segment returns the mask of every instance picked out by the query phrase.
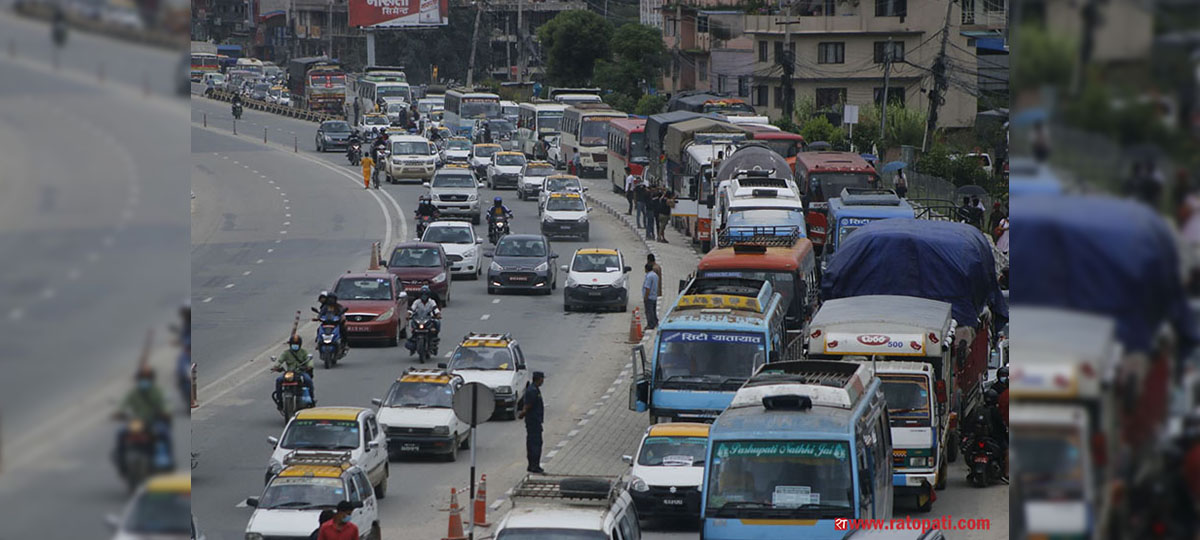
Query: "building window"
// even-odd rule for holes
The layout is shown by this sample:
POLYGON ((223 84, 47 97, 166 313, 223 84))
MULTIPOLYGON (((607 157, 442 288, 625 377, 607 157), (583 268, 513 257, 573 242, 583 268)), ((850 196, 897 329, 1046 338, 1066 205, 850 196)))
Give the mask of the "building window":
POLYGON ((755 86, 755 93, 754 106, 769 106, 768 97, 768 86, 764 85, 755 86))
POLYGON ((716 91, 722 94, 726 92, 726 75, 717 75, 716 80, 717 82, 716 87, 716 91))
POLYGON ((1002 12, 1006 11, 1006 2, 1003 0, 983 0, 984 10, 988 12, 1002 12))
POLYGON ((700 81, 704 81, 708 79, 708 59, 699 59, 697 63, 699 75, 698 80, 700 81))
POLYGON ((907 0, 875 0, 875 16, 880 17, 903 17, 907 15, 907 0))
POLYGON ((834 108, 839 104, 845 103, 847 88, 817 88, 815 96, 815 104, 818 109, 830 109, 834 108))
POLYGON ((701 15, 697 17, 697 33, 709 33, 709 17, 706 15, 701 15))
POLYGON ((818 64, 842 64, 846 61, 844 57, 845 51, 845 44, 841 42, 818 43, 818 64))
POLYGON ((758 41, 758 62, 768 62, 769 60, 768 54, 769 46, 767 41, 758 41))
MULTIPOLYGON (((888 99, 887 101, 889 105, 898 105, 903 107, 905 104, 905 89, 902 87, 889 87, 887 93, 888 99)), ((874 103, 879 106, 882 102, 882 98, 884 89, 881 87, 875 87, 873 92, 874 96, 874 103)))
POLYGON ((892 62, 904 62, 904 57, 905 47, 903 42, 891 41, 874 42, 874 63, 884 63, 887 59, 887 55, 890 43, 891 55, 892 62))
POLYGON ((775 107, 779 108, 783 108, 784 101, 783 92, 783 86, 774 86, 774 99, 775 107))
POLYGON ((744 76, 738 76, 738 97, 750 97, 749 77, 744 76))

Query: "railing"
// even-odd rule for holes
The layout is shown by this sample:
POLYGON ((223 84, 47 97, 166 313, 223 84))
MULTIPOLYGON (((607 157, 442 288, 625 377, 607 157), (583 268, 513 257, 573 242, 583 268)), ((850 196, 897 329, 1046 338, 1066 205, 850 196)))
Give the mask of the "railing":
MULTIPOLYGON (((242 102, 243 106, 249 108, 313 122, 322 122, 335 119, 345 119, 343 115, 339 115, 296 108, 252 99, 244 98, 242 102)), ((224 90, 206 90, 205 95, 210 98, 221 101, 231 102, 234 94, 224 90)))

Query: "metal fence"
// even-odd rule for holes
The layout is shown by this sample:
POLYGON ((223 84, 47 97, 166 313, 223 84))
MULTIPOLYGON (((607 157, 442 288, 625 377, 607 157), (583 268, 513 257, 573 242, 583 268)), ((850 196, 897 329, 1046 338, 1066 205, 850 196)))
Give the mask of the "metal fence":
MULTIPOLYGON (((928 201, 941 201, 938 206, 945 206, 945 203, 956 205, 961 203, 962 197, 959 193, 960 188, 950 181, 943 178, 912 171, 906 171, 905 175, 907 179, 908 189, 907 198, 928 201)), ((993 212, 992 206, 993 200, 990 194, 978 194, 986 210, 983 223, 986 229, 993 212)), ((882 175, 882 182, 887 188, 894 189, 895 172, 890 172, 882 175)), ((951 214, 950 219, 954 219, 957 217, 951 214)), ((940 209, 938 213, 946 213, 940 209)))

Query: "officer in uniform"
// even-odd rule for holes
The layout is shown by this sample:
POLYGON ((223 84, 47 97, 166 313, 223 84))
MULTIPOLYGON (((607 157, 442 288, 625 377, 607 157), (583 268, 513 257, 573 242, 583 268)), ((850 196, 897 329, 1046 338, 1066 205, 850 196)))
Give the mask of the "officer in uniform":
POLYGON ((543 441, 544 405, 540 389, 544 381, 544 373, 540 371, 535 371, 532 376, 532 382, 526 386, 524 395, 522 396, 523 406, 517 418, 524 418, 527 432, 527 456, 528 464, 527 471, 534 473, 545 473, 540 464, 543 441))

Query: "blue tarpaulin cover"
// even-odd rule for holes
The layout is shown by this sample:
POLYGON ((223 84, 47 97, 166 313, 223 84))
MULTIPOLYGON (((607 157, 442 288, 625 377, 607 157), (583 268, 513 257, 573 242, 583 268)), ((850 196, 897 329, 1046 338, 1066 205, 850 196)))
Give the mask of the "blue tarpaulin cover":
POLYGON ((1007 304, 999 289, 992 248, 980 231, 966 224, 945 221, 890 219, 868 223, 849 236, 831 259, 822 279, 822 296, 824 300, 865 295, 903 295, 950 302, 955 320, 962 326, 975 327, 985 306, 989 306, 997 317, 1007 319, 1007 304))
POLYGON ((1180 261, 1175 240, 1165 221, 1149 207, 1135 202, 1105 196, 1083 195, 1046 195, 1041 197, 1027 197, 1012 205, 1011 220, 1019 225, 1011 229, 1011 261, 1010 293, 1013 303, 1024 306, 1058 307, 1110 316, 1116 320, 1118 337, 1128 351, 1150 351, 1156 331, 1165 322, 1171 322, 1186 353, 1200 337, 1188 305, 1180 271, 1180 261))

